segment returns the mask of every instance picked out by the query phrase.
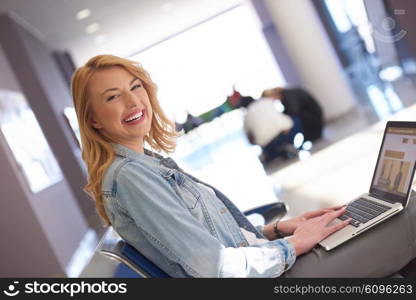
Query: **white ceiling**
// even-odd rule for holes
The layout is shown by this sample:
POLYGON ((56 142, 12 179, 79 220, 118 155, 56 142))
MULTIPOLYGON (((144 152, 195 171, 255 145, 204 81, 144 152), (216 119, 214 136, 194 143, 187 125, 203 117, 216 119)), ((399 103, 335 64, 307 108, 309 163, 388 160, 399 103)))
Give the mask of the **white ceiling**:
POLYGON ((45 40, 52 49, 69 50, 77 65, 83 64, 89 58, 94 55, 104 53, 110 53, 123 56, 128 56, 155 43, 239 4, 246 0, 0 0, 0 12, 11 11, 39 37, 45 40), (86 8, 91 9, 91 15, 86 19, 79 21, 75 17, 77 12, 86 8), (93 23, 98 23, 101 28, 93 34, 87 34, 84 28, 93 23), (101 35, 105 35, 104 41, 100 43, 95 41, 101 35))

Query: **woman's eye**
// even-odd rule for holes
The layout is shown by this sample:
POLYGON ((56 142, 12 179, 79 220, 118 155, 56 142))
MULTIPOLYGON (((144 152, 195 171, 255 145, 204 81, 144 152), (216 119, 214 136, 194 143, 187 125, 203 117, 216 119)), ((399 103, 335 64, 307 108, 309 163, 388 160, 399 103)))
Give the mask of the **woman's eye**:
POLYGON ((131 89, 132 90, 134 90, 141 87, 141 85, 139 84, 134 85, 131 89))
POLYGON ((109 97, 108 96, 107 101, 110 101, 118 97, 118 95, 113 95, 109 97))

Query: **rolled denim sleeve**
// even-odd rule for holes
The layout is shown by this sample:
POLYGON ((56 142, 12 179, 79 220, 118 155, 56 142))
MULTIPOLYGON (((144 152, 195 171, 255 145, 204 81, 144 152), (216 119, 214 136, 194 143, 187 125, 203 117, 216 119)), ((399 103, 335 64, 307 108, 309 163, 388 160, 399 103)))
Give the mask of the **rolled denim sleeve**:
POLYGON ((287 241, 285 238, 274 241, 277 243, 282 247, 282 251, 284 252, 285 262, 285 268, 283 272, 286 271, 292 267, 296 260, 296 252, 292 244, 287 241))
POLYGON ((169 260, 178 264, 192 277, 274 277, 278 276, 291 267, 295 260, 294 249, 286 240, 269 241, 264 244, 238 248, 226 247, 217 239, 195 218, 191 214, 189 210, 182 205, 182 201, 171 185, 160 175, 150 168, 140 167, 132 163, 127 163, 121 168, 116 176, 116 197, 118 204, 126 210, 146 239, 169 260))
POLYGON ((279 276, 292 267, 296 259, 296 254, 292 245, 284 239, 274 240, 263 244, 237 248, 226 248, 224 251, 224 256, 228 259, 223 261, 220 277, 277 277, 279 276))

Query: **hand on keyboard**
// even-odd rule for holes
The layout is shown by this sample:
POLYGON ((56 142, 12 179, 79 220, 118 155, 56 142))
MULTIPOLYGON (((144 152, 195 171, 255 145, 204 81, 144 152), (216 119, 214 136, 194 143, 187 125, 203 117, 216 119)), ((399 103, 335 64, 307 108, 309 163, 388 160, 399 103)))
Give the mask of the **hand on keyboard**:
POLYGON ((352 218, 350 225, 357 227, 361 224, 364 224, 378 216, 383 213, 389 209, 389 207, 381 204, 380 203, 363 198, 360 198, 349 204, 347 207, 346 213, 339 217, 340 220, 345 220, 349 218, 352 218))
POLYGON ((332 225, 328 226, 331 222, 342 215, 346 212, 346 208, 344 207, 339 210, 328 212, 323 215, 310 219, 301 224, 295 231, 293 236, 289 237, 287 240, 294 246, 297 256, 301 254, 305 253, 309 251, 317 244, 331 234, 343 228, 348 225, 351 220, 350 218, 332 225))

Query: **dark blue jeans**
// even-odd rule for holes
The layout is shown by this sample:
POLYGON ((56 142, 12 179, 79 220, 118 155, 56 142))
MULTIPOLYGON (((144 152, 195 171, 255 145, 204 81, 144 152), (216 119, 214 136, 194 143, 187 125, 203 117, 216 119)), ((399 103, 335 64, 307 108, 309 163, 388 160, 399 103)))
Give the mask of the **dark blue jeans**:
POLYGON ((297 117, 292 117, 293 125, 293 126, 289 131, 288 133, 284 134, 280 134, 277 136, 265 146, 263 147, 263 151, 264 155, 268 158, 274 158, 278 156, 286 144, 293 144, 294 138, 297 133, 302 132, 303 132, 303 125, 301 120, 297 117))

